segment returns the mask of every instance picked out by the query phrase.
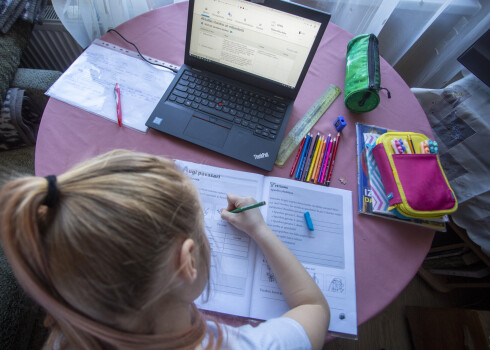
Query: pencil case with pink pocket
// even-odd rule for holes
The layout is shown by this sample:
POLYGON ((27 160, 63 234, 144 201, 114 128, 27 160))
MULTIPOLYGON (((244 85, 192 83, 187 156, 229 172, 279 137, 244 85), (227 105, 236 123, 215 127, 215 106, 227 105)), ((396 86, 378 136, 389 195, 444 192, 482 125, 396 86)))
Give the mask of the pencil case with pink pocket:
POLYGON ((389 204, 389 210, 401 217, 430 218, 440 218, 457 210, 457 199, 442 169, 438 155, 433 153, 426 154, 421 151, 421 143, 429 139, 425 134, 406 132, 387 132, 379 137, 373 150, 373 154, 378 167, 389 204), (393 144, 396 140, 402 140, 405 150, 402 154, 393 144))

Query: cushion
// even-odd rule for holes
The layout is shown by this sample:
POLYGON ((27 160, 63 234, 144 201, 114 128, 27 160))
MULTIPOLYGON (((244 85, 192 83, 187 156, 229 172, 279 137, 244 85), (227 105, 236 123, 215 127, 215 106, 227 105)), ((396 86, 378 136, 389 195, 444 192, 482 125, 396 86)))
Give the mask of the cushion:
POLYGON ((3 103, 4 99, 20 63, 20 59, 23 51, 27 46, 32 28, 32 24, 22 21, 17 21, 12 27, 8 33, 4 34, 0 34, 0 107, 3 103))

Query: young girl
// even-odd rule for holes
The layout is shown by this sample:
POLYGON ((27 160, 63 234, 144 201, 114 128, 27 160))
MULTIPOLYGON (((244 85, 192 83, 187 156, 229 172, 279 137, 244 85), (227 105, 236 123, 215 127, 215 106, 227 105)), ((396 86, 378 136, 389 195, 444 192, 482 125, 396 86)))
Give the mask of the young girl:
POLYGON ((281 317, 267 321, 254 328, 249 325, 235 328, 205 320, 193 303, 207 285, 210 268, 210 252, 197 191, 190 180, 175 168, 172 161, 155 156, 127 151, 112 151, 81 164, 60 176, 26 177, 9 182, 0 190, 0 227, 4 250, 21 285, 47 312, 46 324, 52 329, 44 348, 51 349, 284 349, 318 349, 322 347, 329 322, 328 304, 316 284, 293 255, 266 225, 258 208, 235 214, 229 211, 256 202, 251 198, 229 194, 227 206, 222 212, 222 218, 251 236, 263 251, 277 279, 290 310, 281 317))

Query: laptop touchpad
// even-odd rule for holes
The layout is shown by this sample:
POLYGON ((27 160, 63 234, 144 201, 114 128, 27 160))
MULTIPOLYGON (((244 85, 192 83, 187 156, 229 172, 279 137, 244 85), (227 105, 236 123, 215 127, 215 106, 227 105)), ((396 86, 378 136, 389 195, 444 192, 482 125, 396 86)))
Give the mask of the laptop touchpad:
POLYGON ((205 142, 211 145, 221 147, 223 146, 229 133, 230 129, 199 118, 200 117, 193 116, 189 122, 184 132, 185 135, 192 137, 205 142))

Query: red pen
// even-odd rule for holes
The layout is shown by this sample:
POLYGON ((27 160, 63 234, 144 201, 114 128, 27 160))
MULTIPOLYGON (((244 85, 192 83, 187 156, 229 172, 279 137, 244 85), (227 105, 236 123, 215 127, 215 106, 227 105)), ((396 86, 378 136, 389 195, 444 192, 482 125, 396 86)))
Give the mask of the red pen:
POLYGON ((114 89, 114 93, 116 102, 116 107, 117 117, 118 123, 121 128, 122 124, 122 112, 121 103, 120 88, 118 83, 117 82, 114 89))
POLYGON ((340 139, 340 133, 338 133, 337 138, 337 143, 336 143, 333 151, 332 158, 329 171, 328 174, 326 184, 326 186, 329 186, 331 179, 332 174, 336 156, 340 139))
POLYGON ((302 141, 300 145, 297 153, 291 170, 289 175, 291 178, 295 170, 298 163, 299 158, 302 152, 303 147, 306 139, 307 137, 307 135, 306 134, 302 141))

